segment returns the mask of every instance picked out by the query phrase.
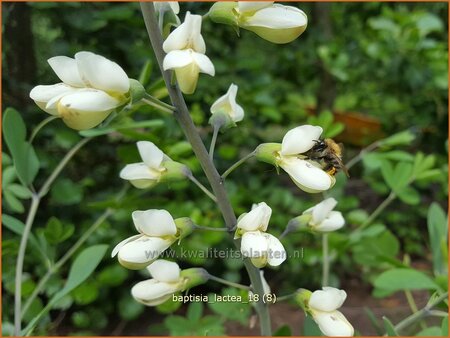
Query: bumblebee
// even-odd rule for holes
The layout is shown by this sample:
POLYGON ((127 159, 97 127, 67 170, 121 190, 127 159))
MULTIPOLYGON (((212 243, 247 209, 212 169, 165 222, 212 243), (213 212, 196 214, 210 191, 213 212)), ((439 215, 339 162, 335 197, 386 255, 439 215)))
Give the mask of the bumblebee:
POLYGON ((315 140, 314 142, 316 143, 309 151, 305 153, 308 159, 318 162, 323 167, 321 168, 330 175, 334 175, 341 170, 349 177, 349 173, 342 160, 342 146, 338 144, 332 139, 327 138, 322 140, 315 140))

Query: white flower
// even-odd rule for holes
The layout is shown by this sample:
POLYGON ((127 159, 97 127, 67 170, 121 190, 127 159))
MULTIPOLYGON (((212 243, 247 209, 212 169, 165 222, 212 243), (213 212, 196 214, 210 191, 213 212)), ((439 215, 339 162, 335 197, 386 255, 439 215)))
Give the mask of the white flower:
POLYGON ((296 7, 273 4, 273 2, 254 2, 240 1, 237 8, 238 16, 238 25, 242 28, 252 31, 261 37, 271 42, 281 44, 288 43, 294 40, 304 32, 307 26, 307 17, 305 13, 296 7))
POLYGON ((333 211, 334 207, 337 205, 337 201, 333 198, 328 198, 311 208, 303 212, 303 214, 311 214, 311 219, 309 222, 309 226, 311 226, 313 230, 320 232, 331 232, 339 229, 343 227, 345 223, 345 221, 341 213, 337 211, 333 211))
POLYGON ((313 318, 318 325, 323 334, 327 336, 354 336, 354 330, 352 326, 341 312, 336 309, 341 307, 347 296, 345 291, 330 287, 323 287, 322 290, 314 291, 309 299, 308 306, 313 318))
POLYGON ((53 57, 48 60, 51 67, 62 82, 54 85, 40 85, 33 88, 30 92, 30 96, 40 108, 48 113, 62 118, 65 124, 71 128, 78 130, 90 129, 98 125, 114 110, 129 100, 128 93, 130 89, 129 78, 120 66, 102 56, 89 52, 84 51, 75 54, 75 58, 60 56, 53 57))
POLYGON ((165 57, 163 63, 164 70, 173 69, 176 75, 178 83, 182 92, 186 94, 192 94, 195 90, 200 72, 215 76, 215 71, 214 66, 210 60, 205 54, 206 50, 206 46, 201 33, 202 16, 198 15, 192 15, 187 11, 184 22, 171 33, 164 42, 163 47, 164 51, 168 53, 165 57))
POLYGON ((231 84, 226 94, 221 97, 214 102, 210 110, 213 115, 218 114, 223 114, 230 120, 234 123, 241 121, 244 117, 244 111, 242 107, 236 103, 236 99, 238 88, 238 86, 234 84, 231 84))
POLYGON ((294 128, 286 133, 282 141, 281 149, 277 163, 282 169, 286 171, 297 186, 301 189, 307 192, 314 193, 324 191, 329 189, 335 184, 335 178, 321 169, 318 163, 304 159, 306 156, 302 155, 311 149, 322 133, 322 128, 318 126, 304 125, 294 128))
POLYGON ((148 188, 158 183, 165 168, 163 165, 163 160, 167 158, 161 150, 151 142, 145 141, 140 141, 136 143, 143 162, 135 163, 126 165, 120 172, 120 176, 122 179, 129 180, 131 184, 138 188, 148 188))
POLYGON ((237 229, 235 234, 235 238, 242 237, 241 244, 241 252, 244 257, 248 257, 256 267, 263 267, 268 264, 272 266, 279 266, 286 258, 286 253, 284 248, 280 241, 274 236, 265 232, 267 229, 269 221, 271 216, 272 210, 265 202, 254 205, 251 211, 240 216, 237 225, 237 229))
POLYGON ((245 231, 266 231, 268 226, 269 221, 272 213, 272 209, 264 202, 253 205, 251 211, 240 216, 236 227, 245 231))
POLYGON ((151 209, 146 211, 134 211, 132 214, 134 224, 139 234, 128 238, 116 245, 112 252, 111 256, 114 257, 117 253, 119 262, 124 266, 131 269, 140 269, 147 266, 157 259, 159 255, 173 244, 177 239, 177 227, 173 218, 168 211, 164 210, 151 209))
POLYGON ((175 293, 182 290, 184 284, 184 280, 180 275, 181 270, 176 263, 164 260, 157 260, 147 267, 147 269, 153 278, 140 282, 133 286, 131 293, 134 298, 139 302, 149 306, 156 306, 165 302, 175 293))

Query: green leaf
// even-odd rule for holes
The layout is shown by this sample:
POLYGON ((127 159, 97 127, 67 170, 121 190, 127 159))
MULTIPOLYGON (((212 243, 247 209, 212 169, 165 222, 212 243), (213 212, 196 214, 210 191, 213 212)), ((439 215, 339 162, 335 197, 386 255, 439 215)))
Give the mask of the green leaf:
POLYGON ((388 186, 393 190, 396 184, 396 183, 394 179, 394 169, 392 165, 389 161, 382 161, 381 164, 381 172, 384 180, 388 186))
POLYGON ((151 61, 150 59, 146 61, 146 62, 142 69, 138 79, 139 83, 140 83, 145 86, 148 82, 150 79, 150 78, 152 71, 153 66, 151 61))
POLYGON ((406 187, 399 190, 396 191, 396 192, 400 200, 401 200, 405 203, 411 205, 416 205, 420 203, 420 195, 417 190, 412 187, 406 187))
POLYGON ((442 320, 441 329, 441 335, 445 337, 446 336, 448 336, 448 316, 446 317, 442 320))
POLYGON ((412 174, 413 166, 411 163, 407 162, 399 162, 395 167, 393 174, 393 178, 392 178, 395 183, 394 186, 394 190, 398 190, 408 185, 409 182, 412 174))
POLYGON ((31 198, 32 194, 30 190, 27 188, 19 184, 14 183, 9 186, 8 185, 8 190, 12 192, 16 197, 23 199, 27 199, 31 198))
POLYGON ((137 302, 134 298, 130 297, 128 293, 127 293, 125 297, 123 297, 120 299, 118 308, 121 318, 128 321, 136 319, 143 311, 144 313, 145 306, 142 304, 137 302))
POLYGON ((419 290, 428 289, 435 290, 439 287, 432 279, 425 274, 419 271, 411 269, 403 268, 399 268, 386 271, 382 273, 375 279, 373 283, 376 288, 387 292, 384 294, 391 294, 403 290, 419 290))
POLYGON ((28 324, 26 328, 22 330, 22 335, 29 335, 32 331, 42 316, 49 312, 55 303, 68 294, 86 280, 92 273, 101 261, 106 252, 108 245, 95 245, 83 250, 75 259, 71 266, 68 278, 65 285, 62 290, 55 294, 42 311, 28 324))
POLYGON ((428 337, 435 336, 441 336, 441 332, 442 332, 441 328, 437 326, 432 326, 424 329, 417 333, 416 336, 424 336, 428 337))
POLYGON ((6 190, 3 194, 4 197, 6 202, 12 211, 18 213, 23 213, 25 209, 24 208, 23 204, 21 203, 19 199, 18 199, 8 190, 6 190))
MULTIPOLYGON (((228 320, 232 320, 237 321, 244 325, 247 323, 251 312, 251 307, 248 303, 244 302, 209 302, 208 307, 214 312, 219 315, 224 317, 228 320)), ((222 291, 222 295, 239 296, 245 299, 241 291, 234 288, 224 288, 222 291)), ((210 294, 208 299, 214 299, 214 295, 210 294)))
POLYGON ((381 145, 386 146, 390 146, 390 147, 394 146, 405 145, 409 145, 415 138, 415 134, 409 130, 405 130, 405 131, 400 132, 393 135, 380 141, 381 145))
POLYGON ((83 190, 80 185, 75 183, 68 179, 58 179, 53 185, 51 189, 51 198, 53 202, 62 205, 70 205, 77 204, 81 202, 83 198, 83 190))
POLYGON ((4 169, 2 173, 2 188, 4 189, 15 180, 16 176, 15 168, 13 166, 9 166, 4 169))
POLYGON ((203 304, 198 302, 194 302, 190 304, 187 311, 187 318, 191 321, 197 321, 202 317, 203 311, 203 304))
POLYGON ((399 335, 396 331, 394 326, 390 320, 387 317, 383 316, 383 321, 387 336, 399 336, 399 335))
POLYGON ((74 230, 74 226, 70 224, 71 225, 64 225, 60 220, 55 217, 51 217, 48 221, 45 228, 43 232, 45 237, 50 244, 57 244, 62 242, 69 238, 73 234, 74 230))
POLYGON ((284 326, 280 326, 273 334, 273 336, 292 336, 292 332, 290 327, 287 325, 282 325, 284 326))
POLYGON ((378 336, 382 336, 383 335, 383 331, 379 324, 377 319, 375 315, 372 310, 371 311, 368 307, 364 307, 364 310, 368 317, 370 321, 378 336))
POLYGON ((435 275, 445 274, 447 271, 447 260, 446 262, 447 253, 442 250, 447 250, 447 236, 448 228, 447 217, 443 209, 438 204, 434 202, 430 206, 428 210, 427 223, 429 235, 430 246, 432 253, 433 270, 435 275))

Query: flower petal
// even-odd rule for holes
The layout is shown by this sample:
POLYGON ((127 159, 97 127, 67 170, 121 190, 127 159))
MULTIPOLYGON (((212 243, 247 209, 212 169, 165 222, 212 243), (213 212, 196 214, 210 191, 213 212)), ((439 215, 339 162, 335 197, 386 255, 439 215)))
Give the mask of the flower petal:
POLYGON ((40 85, 35 87, 31 90, 29 95, 31 99, 33 99, 38 106, 40 108, 48 113, 52 115, 59 115, 58 113, 57 104, 62 97, 67 94, 75 92, 77 89, 63 83, 59 83, 54 85, 40 85), (56 104, 48 106, 48 102, 55 100, 56 104))
POLYGON ((193 15, 188 12, 187 11, 184 22, 180 25, 173 31, 169 35, 163 44, 163 48, 166 53, 177 50, 192 49, 197 52, 202 53, 206 53, 206 46, 203 38, 201 35, 201 31, 202 17, 199 15, 193 15))
POLYGON ((170 51, 165 57, 163 61, 163 66, 164 70, 175 69, 185 67, 193 63, 194 62, 191 51, 189 50, 173 50, 175 51, 170 51))
POLYGON ((252 232, 247 232, 243 234, 241 242, 241 252, 244 257, 259 258, 267 256, 267 252, 269 243, 268 238, 266 238, 262 232, 258 231, 252 232))
POLYGON ((144 304, 148 306, 155 306, 163 303, 170 298, 171 295, 178 291, 178 284, 168 283, 158 281, 154 279, 150 279, 138 283, 132 287, 131 292, 132 296, 139 302, 144 304))
POLYGON ((265 235, 268 240, 268 253, 267 255, 268 259, 267 261, 269 265, 274 266, 278 266, 285 261, 287 257, 285 249, 281 242, 280 243, 279 239, 274 236, 270 234, 265 234, 265 235))
POLYGON ((320 232, 329 232, 337 230, 341 228, 345 225, 345 220, 343 217, 341 212, 335 211, 331 211, 328 217, 317 226, 313 229, 320 232))
POLYGON ((121 104, 120 101, 104 92, 99 90, 91 89, 81 89, 72 93, 65 95, 59 100, 58 107, 59 114, 67 125, 72 128, 78 130, 83 130, 93 128, 99 124, 116 108, 121 104))
POLYGON ((328 217, 329 214, 334 208, 337 204, 337 201, 333 198, 327 198, 315 206, 312 211, 312 220, 315 225, 317 225, 321 223, 324 219, 328 217))
POLYGON ((209 58, 206 55, 194 52, 192 52, 192 56, 196 64, 198 65, 200 72, 205 73, 211 76, 215 76, 215 69, 213 64, 209 58))
POLYGON ((155 12, 172 10, 175 13, 173 14, 178 14, 180 10, 180 9, 179 5, 177 1, 166 1, 168 2, 162 1, 158 1, 153 3, 155 8, 155 12))
POLYGON ((340 311, 335 311, 331 312, 319 312, 313 313, 313 319, 315 320, 323 334, 327 336, 333 336, 346 337, 354 335, 354 328, 340 311))
POLYGON ((125 239, 119 243, 115 246, 111 253, 111 258, 115 257, 121 248, 127 243, 137 239, 143 235, 139 234, 138 234, 125 239))
POLYGON ((164 153, 155 145, 151 142, 147 141, 138 141, 137 145, 140 155, 143 161, 149 168, 158 169, 160 168, 164 157, 164 153))
POLYGON ((158 180, 160 176, 159 171, 151 170, 145 163, 141 162, 142 163, 135 163, 126 165, 120 172, 120 178, 128 180, 158 180))
POLYGON ((130 85, 128 77, 124 70, 116 63, 102 56, 89 52, 82 51, 74 55, 77 62, 79 72, 83 80, 93 87, 108 92, 114 92, 124 94, 129 91, 130 85))
POLYGON ((118 254, 118 261, 125 267, 131 269, 140 269, 144 268, 153 262, 165 250, 173 243, 173 240, 165 239, 158 237, 141 236, 141 237, 133 241, 127 243, 120 248, 118 254))
POLYGON ((341 307, 345 300, 347 296, 345 291, 341 290, 331 287, 323 287, 322 290, 317 290, 313 292, 309 300, 308 306, 312 309, 318 311, 323 311, 330 312, 335 310, 341 307))
POLYGON ((260 2, 252 1, 238 1, 238 8, 240 13, 247 12, 254 12, 259 10, 263 8, 269 7, 273 5, 273 1, 258 1, 260 2))
POLYGON ((295 155, 304 153, 311 149, 315 144, 314 140, 319 140, 321 133, 322 135, 323 129, 318 126, 307 125, 303 125, 290 130, 285 134, 282 142, 281 155, 295 155))
POLYGON ((144 211, 134 211, 132 214, 133 221, 137 230, 142 233, 148 236, 152 236, 159 237, 175 235, 177 233, 177 229, 173 218, 170 213, 166 210, 151 209, 144 211))
POLYGON ((60 79, 66 84, 75 87, 86 87, 86 83, 84 83, 78 69, 77 63, 75 59, 69 57, 63 56, 57 56, 49 59, 48 58, 48 62, 53 70, 60 79))
POLYGON ((308 162, 294 157, 284 158, 280 166, 286 171, 297 186, 301 189, 307 192, 311 193, 315 193, 327 190, 331 188, 334 185, 335 181, 333 177, 329 175, 324 171, 308 162))
POLYGON ((179 265, 174 262, 160 259, 155 261, 150 265, 147 268, 153 278, 159 281, 164 282, 175 282, 179 281, 180 277, 180 271, 179 265))
POLYGON ((261 202, 250 211, 240 218, 237 224, 237 227, 242 229, 246 231, 254 231, 258 230, 262 231, 266 231, 268 226, 269 221, 272 213, 272 209, 264 202, 261 202))

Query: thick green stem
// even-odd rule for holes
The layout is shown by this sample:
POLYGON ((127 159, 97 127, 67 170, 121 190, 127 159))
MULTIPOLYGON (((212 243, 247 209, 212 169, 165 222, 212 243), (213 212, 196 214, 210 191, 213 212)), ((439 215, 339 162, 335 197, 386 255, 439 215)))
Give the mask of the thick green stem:
MULTIPOLYGON (((150 41, 167 88, 172 104, 176 109, 174 112, 174 116, 182 128, 193 150, 201 165, 217 199, 217 203, 220 209, 226 225, 228 229, 233 229, 236 224, 236 217, 229 200, 221 178, 209 156, 207 151, 192 120, 182 94, 178 87, 171 84, 171 72, 165 71, 162 66, 165 54, 162 48, 162 37, 156 19, 153 3, 149 2, 141 2, 140 4, 150 41)), ((256 305, 257 310, 260 320, 261 334, 267 336, 271 336, 270 317, 267 305, 262 300, 264 292, 261 277, 259 271, 248 259, 244 259, 244 264, 248 272, 252 286, 256 294, 260 294, 260 301, 256 305)), ((236 246, 239 247, 239 241, 235 241, 236 246)))
POLYGON ((328 234, 324 233, 322 236, 322 259, 323 263, 322 268, 322 286, 328 286, 329 282, 329 251, 328 234))
POLYGON ((237 283, 232 282, 218 277, 212 275, 208 273, 208 277, 209 279, 220 283, 226 285, 237 288, 249 291, 252 289, 248 286, 247 286, 237 283))
POLYGON ((232 172, 237 168, 255 155, 255 151, 253 151, 239 160, 235 163, 222 174, 222 179, 224 179, 232 172))
POLYGON ((33 194, 30 208, 27 217, 19 248, 16 266, 15 285, 14 326, 14 332, 16 336, 19 336, 21 331, 21 295, 22 297, 21 286, 23 270, 23 264, 29 236, 40 202, 43 196, 45 196, 51 185, 70 160, 80 148, 89 142, 90 138, 85 138, 76 144, 63 158, 44 183, 38 193, 33 194))

